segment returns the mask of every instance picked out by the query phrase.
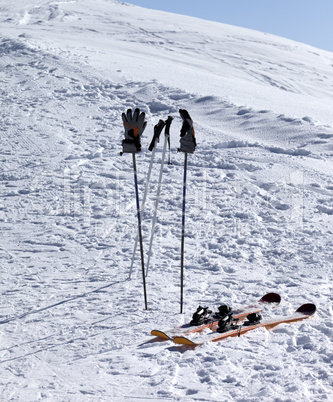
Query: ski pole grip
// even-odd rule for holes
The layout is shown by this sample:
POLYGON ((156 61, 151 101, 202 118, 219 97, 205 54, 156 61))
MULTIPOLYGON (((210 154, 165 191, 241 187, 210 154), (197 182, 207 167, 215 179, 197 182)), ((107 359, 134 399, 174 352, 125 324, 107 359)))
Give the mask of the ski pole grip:
POLYGON ((173 117, 172 116, 168 116, 168 118, 165 123, 165 135, 169 135, 170 133, 170 127, 173 120, 173 117))
POLYGON ((159 142, 159 138, 162 131, 165 125, 165 123, 161 118, 158 123, 158 124, 155 125, 154 130, 154 135, 152 140, 150 144, 148 150, 152 152, 156 144, 156 142, 159 142))

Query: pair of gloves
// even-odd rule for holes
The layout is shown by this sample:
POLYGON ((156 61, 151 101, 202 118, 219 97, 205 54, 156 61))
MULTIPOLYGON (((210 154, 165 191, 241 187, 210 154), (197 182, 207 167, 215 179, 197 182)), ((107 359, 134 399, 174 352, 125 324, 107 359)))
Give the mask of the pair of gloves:
MULTIPOLYGON (((123 147, 123 153, 136 153, 141 151, 141 136, 145 129, 147 124, 145 120, 145 112, 140 113, 140 109, 136 108, 133 114, 132 109, 128 109, 127 112, 122 114, 122 118, 125 131, 125 138, 122 143, 123 147)), ((179 150, 186 153, 193 153, 195 149, 196 145, 195 133, 192 120, 187 110, 180 109, 179 112, 183 122, 180 132, 180 146, 179 150)), ((155 127, 154 130, 160 130, 159 122, 155 127)))

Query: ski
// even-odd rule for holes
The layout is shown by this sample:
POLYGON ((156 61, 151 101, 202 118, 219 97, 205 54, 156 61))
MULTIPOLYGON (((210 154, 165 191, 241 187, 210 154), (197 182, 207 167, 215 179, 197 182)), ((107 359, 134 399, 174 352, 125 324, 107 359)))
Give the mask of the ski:
POLYGON ((306 319, 310 317, 314 314, 316 310, 316 305, 309 303, 300 306, 292 315, 264 321, 256 324, 250 325, 252 324, 247 325, 246 321, 243 325, 234 325, 238 328, 233 328, 223 333, 213 332, 203 335, 200 342, 196 342, 189 339, 183 336, 179 336, 172 339, 176 344, 187 345, 194 347, 201 345, 205 342, 217 342, 221 340, 225 339, 229 337, 237 337, 247 332, 258 328, 263 327, 269 330, 275 327, 280 324, 285 323, 290 323, 295 322, 306 319))
MULTIPOLYGON (((191 325, 190 322, 178 327, 173 328, 165 331, 157 330, 152 330, 150 335, 156 336, 162 338, 166 340, 174 340, 175 337, 182 335, 186 336, 187 335, 194 332, 199 332, 209 327, 213 330, 217 326, 218 322, 213 316, 208 322, 202 325, 191 325)), ((281 299, 280 295, 276 293, 268 293, 261 298, 257 303, 236 309, 231 310, 235 319, 243 320, 248 314, 259 312, 263 310, 266 305, 274 307, 280 303, 281 299)))

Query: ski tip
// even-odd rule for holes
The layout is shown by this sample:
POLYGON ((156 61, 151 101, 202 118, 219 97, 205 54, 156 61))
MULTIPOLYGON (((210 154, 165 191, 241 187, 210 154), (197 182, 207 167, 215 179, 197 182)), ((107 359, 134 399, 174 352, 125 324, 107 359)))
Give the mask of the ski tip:
POLYGON ((281 297, 279 294, 271 292, 272 293, 268 293, 262 297, 259 301, 261 303, 273 303, 278 305, 281 301, 281 297))
POLYGON ((310 316, 314 314, 316 310, 316 306, 314 304, 310 303, 306 303, 299 307, 296 311, 296 313, 299 313, 305 315, 310 316))
POLYGON ((159 337, 165 339, 170 340, 170 337, 168 335, 161 331, 157 330, 152 330, 151 333, 151 335, 159 337))
POLYGON ((198 346, 198 344, 184 337, 176 337, 173 339, 174 343, 179 344, 185 345, 198 346))

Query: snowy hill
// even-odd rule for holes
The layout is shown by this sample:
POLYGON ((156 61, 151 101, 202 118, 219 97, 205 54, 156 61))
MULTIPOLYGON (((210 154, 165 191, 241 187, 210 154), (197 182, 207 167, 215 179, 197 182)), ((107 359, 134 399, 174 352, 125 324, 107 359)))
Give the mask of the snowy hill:
MULTIPOLYGON (((1 160, 0 225, 1 230, 0 395, 3 401, 121 401, 125 400, 244 401, 317 401, 333 399, 332 372, 333 154, 333 54, 299 43, 260 32, 142 8, 110 0, 55 1, 46 0, 2 0, 0 8, 1 160), (165 165, 151 267, 147 282, 149 311, 144 311, 139 254, 131 280, 127 280, 137 227, 131 157, 119 155, 123 133, 121 112, 138 106, 146 112, 148 124, 143 137, 143 151, 137 158, 141 197, 151 156, 147 150, 157 121, 171 115, 175 118, 171 128, 172 165, 165 165), (276 316, 289 314, 305 301, 317 304, 316 317, 298 324, 282 325, 271 332, 262 329, 216 344, 208 343, 194 350, 177 347, 170 342, 149 342, 151 329, 166 329, 188 321, 199 303, 215 309, 223 302, 235 307, 253 302, 269 291, 281 293, 282 303, 267 315, 276 316), (180 237, 183 155, 177 153, 181 123, 178 108, 188 109, 194 121, 198 145, 195 153, 189 156, 185 252, 185 314, 179 315, 180 237)), ((144 246, 147 251, 162 147, 159 143, 144 219, 144 246)))

